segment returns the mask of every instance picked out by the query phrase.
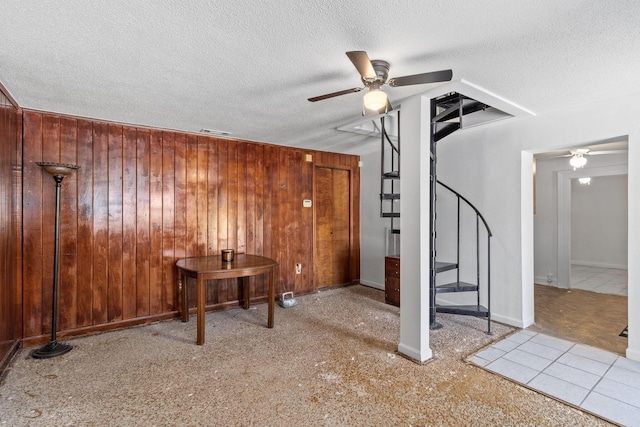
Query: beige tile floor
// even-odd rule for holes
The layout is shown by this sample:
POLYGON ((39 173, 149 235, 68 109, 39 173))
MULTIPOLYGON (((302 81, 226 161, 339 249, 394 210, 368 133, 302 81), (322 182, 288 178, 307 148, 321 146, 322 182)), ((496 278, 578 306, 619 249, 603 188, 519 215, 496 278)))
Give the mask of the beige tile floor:
POLYGON ((570 281, 572 289, 580 289, 600 293, 622 295, 627 296, 628 284, 627 269, 606 268, 602 267, 585 266, 576 264, 572 264, 571 269, 571 276, 570 281))

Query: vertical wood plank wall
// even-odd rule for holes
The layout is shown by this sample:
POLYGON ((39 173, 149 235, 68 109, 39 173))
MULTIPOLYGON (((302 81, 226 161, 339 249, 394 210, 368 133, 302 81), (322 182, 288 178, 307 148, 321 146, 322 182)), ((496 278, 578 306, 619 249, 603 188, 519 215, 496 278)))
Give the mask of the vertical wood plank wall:
MULTIPOLYGON (((70 163, 81 166, 77 173, 63 180, 61 192, 60 276, 58 336, 62 337, 115 328, 161 318, 175 317, 178 307, 175 263, 178 258, 217 254, 224 248, 271 257, 279 263, 276 293, 292 290, 299 294, 313 292, 313 208, 303 208, 303 199, 313 199, 313 163, 341 165, 353 170, 354 184, 351 281, 359 280, 359 157, 125 125, 26 110, 23 114, 24 152, 24 185, 23 208, 24 232, 24 340, 41 341, 50 332, 55 186, 53 179, 35 164, 39 161, 70 163), (295 275, 295 263, 303 263, 302 275, 295 275), (313 162, 305 162, 305 154, 313 155, 313 162)), ((238 305, 238 290, 235 281, 224 281, 218 286, 208 286, 207 304, 219 308, 238 305)), ((266 280, 262 277, 252 278, 251 297, 266 302, 266 280)), ((195 286, 190 285, 190 305, 195 306, 195 286)))
POLYGON ((0 377, 18 346, 20 338, 19 295, 19 280, 18 267, 20 253, 19 248, 19 204, 18 195, 20 190, 19 185, 19 137, 18 110, 3 93, 0 88, 0 377))

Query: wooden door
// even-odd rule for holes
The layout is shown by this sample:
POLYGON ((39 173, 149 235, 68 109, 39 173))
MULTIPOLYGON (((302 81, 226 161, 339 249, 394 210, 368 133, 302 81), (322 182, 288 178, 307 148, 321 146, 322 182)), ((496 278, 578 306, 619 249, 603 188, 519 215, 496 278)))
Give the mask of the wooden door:
POLYGON ((350 283, 350 228, 351 214, 350 203, 351 183, 349 170, 318 166, 315 170, 314 192, 315 198, 315 233, 314 280, 315 288, 319 288, 346 283, 350 283))

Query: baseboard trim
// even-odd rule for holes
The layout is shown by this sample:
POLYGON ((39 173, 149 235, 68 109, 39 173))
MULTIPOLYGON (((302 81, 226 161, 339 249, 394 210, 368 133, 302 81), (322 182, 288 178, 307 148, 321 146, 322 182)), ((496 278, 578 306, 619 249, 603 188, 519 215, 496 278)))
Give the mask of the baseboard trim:
POLYGON ((534 283, 537 284, 557 287, 557 283, 556 280, 552 280, 552 282, 548 282, 546 277, 544 276, 535 276, 534 279, 534 283))
POLYGON ((384 285, 379 283, 366 280, 360 279, 360 284, 363 285, 377 289, 381 290, 385 290, 384 285))
POLYGON ((20 340, 15 340, 11 345, 0 362, 0 381, 3 379, 7 372, 9 366, 20 348, 20 344, 21 344, 20 340))
POLYGON ((432 358, 433 356, 432 350, 429 348, 426 355, 422 355, 418 350, 410 346, 400 343, 398 346, 398 352, 404 357, 410 360, 421 364, 426 362, 432 358))
POLYGON ((627 348, 626 353, 626 358, 632 360, 636 361, 640 361, 640 352, 630 348, 627 348))

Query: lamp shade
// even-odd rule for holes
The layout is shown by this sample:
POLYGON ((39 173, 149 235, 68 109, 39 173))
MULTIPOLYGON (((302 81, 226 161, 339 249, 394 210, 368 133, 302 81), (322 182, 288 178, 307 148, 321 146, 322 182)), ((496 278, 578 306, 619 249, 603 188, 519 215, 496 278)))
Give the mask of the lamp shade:
POLYGON ((372 110, 379 110, 387 105, 387 94, 383 91, 379 89, 370 89, 364 97, 364 102, 365 108, 372 110))

